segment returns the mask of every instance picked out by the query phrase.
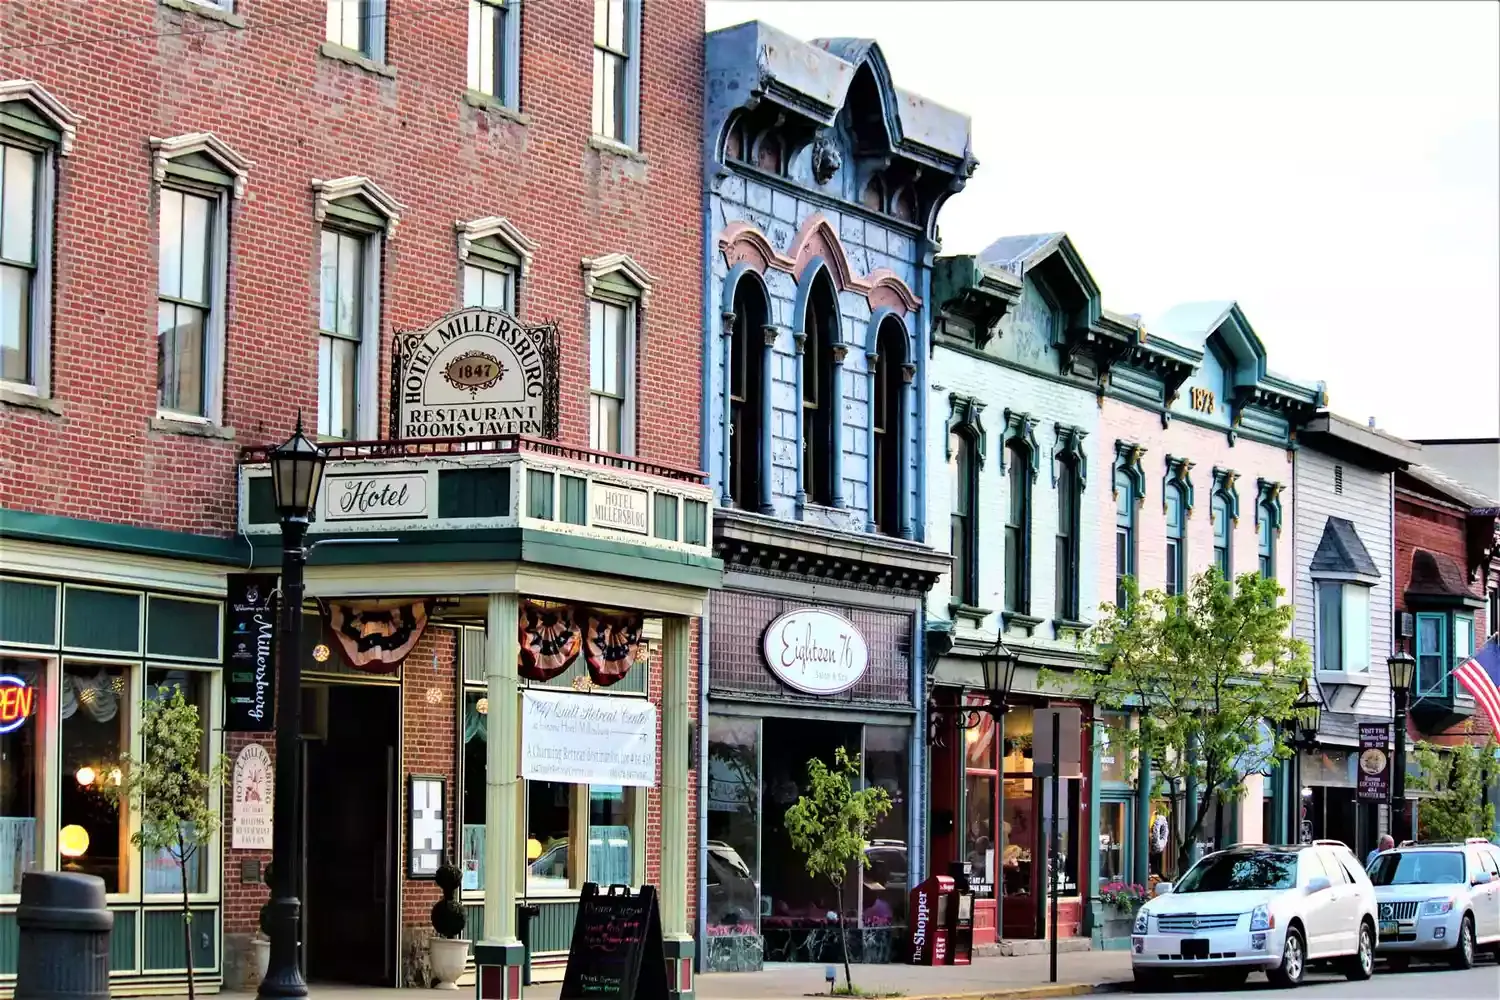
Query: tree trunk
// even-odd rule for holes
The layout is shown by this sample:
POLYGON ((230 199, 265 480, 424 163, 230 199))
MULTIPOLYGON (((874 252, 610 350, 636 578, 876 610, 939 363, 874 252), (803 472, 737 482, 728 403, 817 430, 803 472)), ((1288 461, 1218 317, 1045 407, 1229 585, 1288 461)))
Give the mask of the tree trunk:
POLYGON ((846 989, 853 996, 852 975, 849 956, 842 904, 843 900, 842 883, 835 883, 836 893, 838 922, 845 975, 846 979, 846 989))
POLYGON ((1179 844, 1178 869, 1177 876, 1179 880, 1192 864, 1192 850, 1208 812, 1210 800, 1214 798, 1217 787, 1208 790, 1207 794, 1200 795, 1200 800, 1193 808, 1192 813, 1187 812, 1189 805, 1184 797, 1183 824, 1185 831, 1179 844))
POLYGON ((189 903, 189 890, 187 868, 189 857, 183 835, 179 825, 179 847, 178 858, 182 890, 183 928, 185 951, 185 963, 187 971, 188 1000, 195 1000, 195 986, 193 966, 191 910, 189 903))

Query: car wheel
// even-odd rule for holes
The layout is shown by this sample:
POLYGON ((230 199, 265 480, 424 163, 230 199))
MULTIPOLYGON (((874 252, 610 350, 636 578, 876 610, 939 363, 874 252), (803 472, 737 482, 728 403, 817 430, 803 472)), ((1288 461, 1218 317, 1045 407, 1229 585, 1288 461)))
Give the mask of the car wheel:
POLYGON ((1133 970, 1134 983, 1137 990, 1146 991, 1159 991, 1169 986, 1172 978, 1171 973, 1161 971, 1153 969, 1142 969, 1138 968, 1133 970))
POLYGON ((1460 925, 1458 941, 1451 953, 1450 964, 1452 968, 1460 970, 1470 969, 1474 964, 1475 952, 1474 934, 1472 916, 1465 914, 1460 925))
POLYGON ((1267 977, 1271 984, 1280 988, 1294 988, 1300 985, 1305 974, 1306 958, 1305 942, 1299 929, 1293 927, 1288 929, 1284 945, 1281 963, 1277 967, 1267 971, 1267 977))
POLYGON ((1345 971, 1346 977, 1352 981, 1363 981, 1372 977, 1374 966, 1374 938, 1373 929, 1368 921, 1362 921, 1359 932, 1357 952, 1348 958, 1345 971))

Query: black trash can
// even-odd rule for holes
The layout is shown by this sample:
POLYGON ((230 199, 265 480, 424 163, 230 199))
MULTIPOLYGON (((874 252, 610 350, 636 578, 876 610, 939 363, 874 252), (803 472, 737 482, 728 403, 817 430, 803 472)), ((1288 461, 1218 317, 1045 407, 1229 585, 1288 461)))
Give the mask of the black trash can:
POLYGON ((19 905, 16 914, 19 933, 19 958, 14 995, 17 1000, 109 1000, 109 956, 113 914, 107 909, 104 882, 96 876, 62 872, 28 872, 23 875, 19 905))

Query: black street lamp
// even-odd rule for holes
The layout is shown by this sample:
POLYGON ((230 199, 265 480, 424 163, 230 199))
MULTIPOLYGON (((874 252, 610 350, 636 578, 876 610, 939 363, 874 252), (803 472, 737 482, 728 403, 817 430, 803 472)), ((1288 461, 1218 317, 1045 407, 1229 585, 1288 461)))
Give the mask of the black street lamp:
POLYGON ((1394 702, 1394 718, 1393 722, 1395 746, 1394 761, 1394 773, 1391 784, 1392 804, 1391 822, 1393 837, 1398 844, 1413 836, 1406 797, 1407 750, 1406 746, 1408 701, 1415 671, 1415 659, 1402 649, 1388 658, 1389 680, 1394 702))
POLYGON ((274 794, 272 887, 267 917, 270 949, 267 973, 258 987, 259 998, 305 998, 308 990, 302 976, 298 954, 300 914, 296 875, 302 869, 298 836, 300 806, 298 756, 300 737, 301 677, 301 626, 306 550, 304 542, 326 460, 322 451, 303 435, 300 411, 294 436, 270 453, 274 499, 282 535, 282 562, 278 633, 278 687, 276 713, 276 750, 274 794))
POLYGON ((986 704, 973 707, 940 705, 929 702, 929 745, 944 746, 943 734, 948 725, 966 731, 979 727, 986 716, 998 721, 1009 709, 1008 698, 1019 659, 997 638, 996 643, 980 658, 983 692, 987 699, 986 704))
POLYGON ((1290 827, 1288 844, 1301 843, 1301 828, 1304 803, 1301 756, 1303 752, 1315 748, 1321 720, 1322 703, 1310 685, 1305 685, 1293 706, 1293 723, 1295 727, 1293 744, 1298 753, 1294 756, 1292 805, 1290 811, 1290 827))

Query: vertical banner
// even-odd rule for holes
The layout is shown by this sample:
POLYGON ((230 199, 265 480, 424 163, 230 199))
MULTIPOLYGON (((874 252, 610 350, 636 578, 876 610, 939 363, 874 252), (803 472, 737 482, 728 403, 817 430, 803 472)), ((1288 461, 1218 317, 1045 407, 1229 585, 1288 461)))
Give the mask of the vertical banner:
POLYGON ((274 730, 275 707, 275 616, 272 596, 277 580, 276 574, 228 574, 224 651, 224 687, 226 698, 224 730, 232 732, 269 732, 274 730))
POLYGON ((1359 728, 1359 744, 1357 798, 1362 801, 1386 802, 1389 794, 1391 762, 1387 749, 1389 738, 1389 723, 1360 723, 1359 728))

